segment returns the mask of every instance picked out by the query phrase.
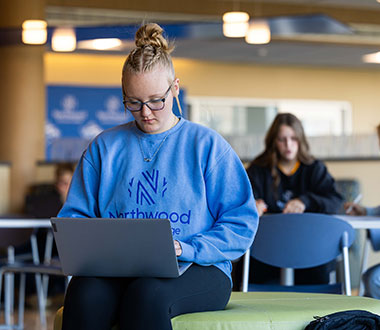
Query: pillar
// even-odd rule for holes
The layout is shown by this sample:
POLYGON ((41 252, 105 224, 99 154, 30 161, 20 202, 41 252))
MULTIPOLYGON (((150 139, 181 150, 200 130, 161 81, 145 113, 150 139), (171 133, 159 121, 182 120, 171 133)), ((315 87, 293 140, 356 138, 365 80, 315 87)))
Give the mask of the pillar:
POLYGON ((0 28, 5 37, 0 43, 0 161, 6 161, 11 163, 10 194, 10 207, 9 212, 21 212, 27 187, 33 180, 36 170, 36 161, 44 158, 44 134, 45 100, 44 70, 43 57, 45 46, 24 45, 21 41, 21 26, 23 21, 27 19, 44 19, 45 0, 0 0, 0 28))

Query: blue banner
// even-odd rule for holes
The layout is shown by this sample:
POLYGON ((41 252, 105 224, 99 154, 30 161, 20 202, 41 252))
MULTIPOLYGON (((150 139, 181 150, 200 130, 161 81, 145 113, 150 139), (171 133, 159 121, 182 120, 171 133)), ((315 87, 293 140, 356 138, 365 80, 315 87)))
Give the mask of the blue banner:
MULTIPOLYGON (((91 140, 105 129, 131 121, 133 118, 129 112, 124 110, 121 87, 89 87, 67 86, 47 86, 47 106, 45 130, 46 146, 46 161, 77 161, 91 140)), ((184 91, 181 90, 179 97, 184 117, 186 117, 186 110, 184 100, 184 91)), ((179 114, 175 100, 173 104, 173 113, 179 114)))

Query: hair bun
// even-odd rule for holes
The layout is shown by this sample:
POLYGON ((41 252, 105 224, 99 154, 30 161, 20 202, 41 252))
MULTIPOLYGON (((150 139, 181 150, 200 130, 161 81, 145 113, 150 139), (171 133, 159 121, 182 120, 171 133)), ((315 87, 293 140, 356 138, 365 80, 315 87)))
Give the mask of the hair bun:
POLYGON ((174 47, 168 44, 168 41, 164 38, 163 34, 163 30, 158 24, 154 23, 149 23, 140 27, 136 33, 135 39, 135 43, 137 47, 142 48, 149 46, 156 48, 160 48, 169 54, 171 53, 174 47))

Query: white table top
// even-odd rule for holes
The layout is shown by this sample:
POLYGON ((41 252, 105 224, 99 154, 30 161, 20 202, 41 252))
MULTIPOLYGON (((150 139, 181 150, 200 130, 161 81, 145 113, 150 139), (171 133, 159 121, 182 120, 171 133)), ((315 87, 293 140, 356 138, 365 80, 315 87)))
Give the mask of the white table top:
MULTIPOLYGON (((28 219, 24 218, 19 219, 17 218, 9 218, 5 219, 0 219, 0 228, 50 228, 51 226, 50 219, 40 219, 32 218, 28 219)), ((352 216, 346 215, 338 214, 334 216, 345 221, 349 223, 356 229, 380 229, 380 216, 352 216)))
POLYGON ((43 219, 29 218, 31 219, 23 218, 3 218, 5 219, 0 219, 0 228, 50 228, 51 226, 50 219, 46 218, 47 219, 43 219))
POLYGON ((345 215, 339 214, 341 215, 334 215, 334 216, 350 223, 354 229, 380 229, 380 216, 355 216, 345 215))

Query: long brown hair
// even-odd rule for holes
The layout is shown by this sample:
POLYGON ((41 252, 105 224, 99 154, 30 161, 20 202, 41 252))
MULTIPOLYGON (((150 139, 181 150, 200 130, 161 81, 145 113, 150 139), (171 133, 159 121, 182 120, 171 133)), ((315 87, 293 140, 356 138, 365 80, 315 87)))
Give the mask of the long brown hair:
POLYGON ((273 177, 274 187, 277 188, 280 181, 280 177, 277 168, 280 158, 276 145, 276 140, 281 126, 285 125, 290 127, 294 130, 299 146, 297 158, 301 163, 310 164, 314 161, 314 157, 310 154, 309 147, 301 121, 295 116, 289 113, 281 113, 276 116, 265 137, 265 150, 252 161, 253 164, 264 167, 270 168, 272 177, 273 177))

